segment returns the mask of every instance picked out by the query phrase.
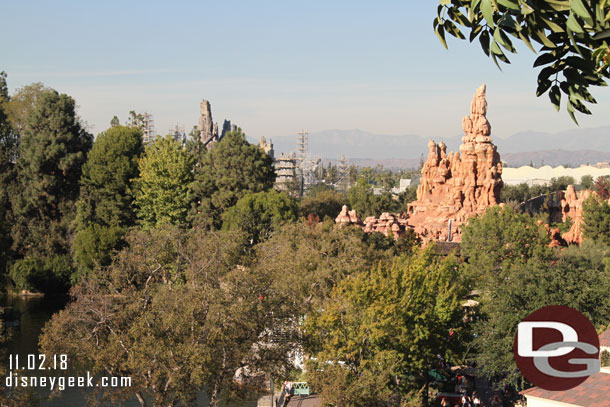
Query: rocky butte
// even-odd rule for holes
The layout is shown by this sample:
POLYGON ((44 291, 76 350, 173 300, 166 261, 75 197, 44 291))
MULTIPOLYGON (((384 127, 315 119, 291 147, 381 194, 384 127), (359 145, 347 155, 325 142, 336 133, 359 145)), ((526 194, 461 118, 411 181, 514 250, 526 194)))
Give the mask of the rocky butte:
MULTIPOLYGON (((409 228, 414 230, 424 242, 449 240, 457 242, 461 241, 461 226, 474 216, 484 213, 488 207, 499 205, 502 185, 502 166, 499 153, 491 138, 491 127, 487 117, 486 86, 482 85, 476 92, 471 104, 470 115, 464 117, 462 123, 464 134, 459 152, 447 153, 445 144, 441 142, 437 144, 430 139, 428 157, 422 168, 422 176, 417 191, 417 199, 408 205, 407 213, 397 214, 384 213, 379 218, 369 217, 362 222, 354 210, 350 211, 345 205, 335 221, 339 224, 357 225, 367 232, 380 232, 398 238, 409 228)), ((594 193, 588 190, 577 192, 572 184, 564 191, 558 191, 552 196, 543 195, 522 203, 521 211, 536 212, 545 204, 553 222, 565 222, 569 218, 573 221, 570 230, 561 234, 558 228, 551 228, 545 225, 551 238, 551 246, 582 243, 583 202, 594 193)))
POLYGON ((487 111, 486 86, 482 85, 476 92, 471 104, 470 115, 464 117, 462 124, 465 135, 462 139, 461 151, 447 153, 444 142, 437 144, 430 139, 428 157, 422 169, 422 176, 417 191, 417 200, 408 205, 407 213, 399 215, 383 214, 379 219, 367 218, 363 224, 354 212, 345 207, 336 219, 337 224, 358 224, 367 231, 378 231, 387 235, 391 231, 396 238, 403 233, 406 228, 412 228, 424 241, 439 240, 460 241, 461 233, 460 226, 473 216, 482 213, 490 206, 497 205, 500 200, 502 166, 498 152, 491 138, 491 127, 486 117, 487 111))
POLYGON ((408 205, 408 225, 426 241, 433 240, 445 240, 460 241, 461 235, 460 226, 473 216, 485 212, 486 208, 498 204, 500 200, 502 165, 496 147, 492 142, 490 124, 486 117, 487 111, 486 86, 482 85, 476 92, 471 104, 470 115, 463 118, 462 125, 465 135, 462 139, 461 151, 447 153, 444 142, 437 144, 431 139, 428 145, 429 155, 422 169, 422 177, 417 190, 417 200, 408 205))

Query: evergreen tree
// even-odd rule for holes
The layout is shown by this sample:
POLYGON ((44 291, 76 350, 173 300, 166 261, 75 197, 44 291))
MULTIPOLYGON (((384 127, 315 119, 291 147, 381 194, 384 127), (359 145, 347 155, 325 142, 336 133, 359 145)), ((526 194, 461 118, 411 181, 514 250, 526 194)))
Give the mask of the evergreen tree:
POLYGON ((58 270, 56 266, 70 263, 60 258, 67 256, 69 249, 69 226, 74 217, 75 202, 79 193, 79 182, 87 153, 91 146, 92 136, 83 129, 75 113, 75 101, 70 97, 53 90, 43 90, 37 98, 33 108, 27 119, 21 138, 16 165, 18 192, 13 199, 13 211, 15 222, 12 229, 13 247, 17 254, 26 257, 34 256, 51 262, 58 278, 62 278, 70 273, 65 270, 58 270), (53 260, 58 255, 60 259, 53 260))
POLYGON ((586 239, 589 239, 602 242, 610 246, 610 206, 606 199, 601 199, 597 196, 593 195, 583 202, 583 234, 586 239))
POLYGON ((201 131, 195 125, 191 131, 190 131, 186 146, 187 151, 191 154, 194 160, 195 166, 198 168, 202 166, 202 157, 207 151, 201 139, 201 131))
POLYGON ((216 228, 220 228, 222 224, 222 213, 247 193, 264 191, 273 187, 275 176, 271 157, 258 147, 247 142, 244 134, 239 128, 236 132, 228 132, 221 141, 212 146, 211 150, 202 155, 201 162, 201 167, 196 168, 195 181, 193 187, 193 191, 196 198, 195 209, 191 217, 194 224, 204 224, 216 228))
POLYGON ((137 215, 142 225, 148 228, 167 223, 179 225, 185 223, 190 204, 191 194, 191 186, 193 179, 193 159, 181 145, 170 136, 158 139, 146 148, 145 153, 139 163, 139 177, 135 181, 137 215))
POLYGON ((143 150, 141 132, 137 128, 117 125, 98 135, 83 167, 80 196, 76 205, 77 211, 75 226, 77 233, 73 243, 74 259, 80 274, 90 271, 94 265, 109 265, 111 252, 120 248, 126 228, 135 224, 136 217, 133 206, 132 180, 138 176, 138 159, 143 150))
POLYGON ((5 73, 0 71, 0 277, 4 274, 6 263, 9 257, 9 251, 11 243, 10 232, 10 224, 9 220, 11 210, 9 197, 13 194, 15 173, 14 163, 16 156, 18 141, 17 135, 10 123, 6 110, 9 101, 9 97, 5 73))
POLYGON ((78 211, 77 222, 77 229, 82 229, 92 224, 97 224, 107 226, 132 226, 135 222, 135 214, 132 207, 133 196, 132 185, 132 180, 138 176, 138 160, 143 151, 142 135, 138 128, 122 126, 115 126, 98 135, 83 167, 83 173, 80 181, 81 187, 80 198, 77 204, 78 211))

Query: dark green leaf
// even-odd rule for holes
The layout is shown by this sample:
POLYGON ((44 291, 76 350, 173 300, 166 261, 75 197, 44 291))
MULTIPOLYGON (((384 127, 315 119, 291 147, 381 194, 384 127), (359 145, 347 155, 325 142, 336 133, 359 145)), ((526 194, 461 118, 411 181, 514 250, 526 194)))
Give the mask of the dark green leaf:
POLYGON ((545 93, 550 87, 552 85, 552 81, 547 79, 540 81, 537 89, 536 94, 538 97, 545 93))
POLYGON ((471 25, 468 19, 463 15, 459 9, 455 8, 450 8, 448 13, 452 20, 464 26, 468 27, 472 26, 471 25))
POLYGON ((540 81, 544 79, 548 79, 551 75, 553 75, 557 73, 557 69, 555 67, 551 66, 550 66, 542 69, 539 74, 538 79, 540 81))
POLYGON ((555 85, 550 89, 549 96, 550 100, 553 105, 558 112, 560 108, 561 93, 560 92, 559 86, 555 85))
POLYGON ((445 49, 449 49, 448 48, 445 38, 445 34, 444 29, 442 25, 438 25, 435 30, 435 32, 440 41, 445 48, 445 49))
POLYGON ((550 53, 545 53, 540 55, 535 61, 533 65, 533 67, 537 67, 539 66, 548 64, 555 61, 556 60, 556 56, 549 52, 550 53))
POLYGON ((595 69, 591 61, 588 61, 576 56, 570 56, 566 58, 565 59, 566 64, 572 67, 577 68, 583 71, 587 71, 591 72, 595 69))
POLYGON ((484 52, 487 56, 490 56, 490 38, 489 31, 485 30, 486 31, 483 31, 479 37, 479 40, 482 48, 484 52))
POLYGON ((443 26, 446 32, 448 32, 455 37, 461 39, 465 39, 465 37, 462 33, 452 21, 448 20, 446 20, 443 26))
POLYGON ((584 114, 590 115, 591 113, 591 111, 579 100, 570 98, 570 101, 575 109, 579 111, 584 114))
POLYGON ((480 25, 476 25, 471 31, 469 41, 472 42, 478 35, 483 29, 483 26, 480 25))
POLYGON ((569 82, 574 83, 586 86, 588 84, 585 78, 579 73, 577 69, 573 68, 567 68, 563 70, 563 74, 569 82))

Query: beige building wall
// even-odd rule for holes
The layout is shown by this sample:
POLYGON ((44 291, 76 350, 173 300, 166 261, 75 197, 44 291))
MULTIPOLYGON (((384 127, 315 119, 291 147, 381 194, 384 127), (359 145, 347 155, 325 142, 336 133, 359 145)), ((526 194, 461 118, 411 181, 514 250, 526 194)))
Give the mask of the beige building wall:
POLYGON ((528 407, 587 407, 583 406, 572 404, 560 402, 526 395, 527 404, 525 405, 528 407))

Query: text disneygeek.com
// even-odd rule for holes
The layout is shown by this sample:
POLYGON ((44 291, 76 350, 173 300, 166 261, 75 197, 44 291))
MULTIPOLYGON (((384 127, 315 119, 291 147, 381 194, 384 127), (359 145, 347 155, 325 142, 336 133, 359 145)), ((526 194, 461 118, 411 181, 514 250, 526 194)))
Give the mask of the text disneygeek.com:
POLYGON ((58 371, 63 371, 67 370, 67 355, 54 355, 48 359, 45 355, 36 355, 30 354, 20 360, 19 355, 9 355, 9 373, 4 380, 4 385, 8 388, 16 388, 20 387, 25 388, 47 388, 51 391, 58 389, 60 392, 67 388, 92 388, 97 387, 108 388, 131 387, 131 377, 104 376, 96 378, 96 383, 90 373, 86 371, 86 376, 50 376, 28 375, 27 372, 58 371))

